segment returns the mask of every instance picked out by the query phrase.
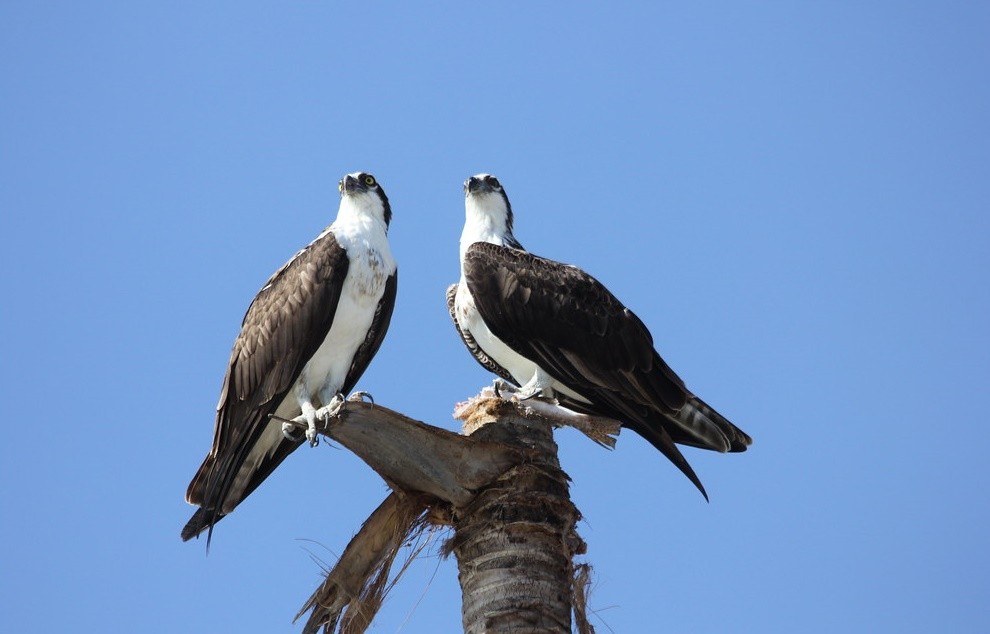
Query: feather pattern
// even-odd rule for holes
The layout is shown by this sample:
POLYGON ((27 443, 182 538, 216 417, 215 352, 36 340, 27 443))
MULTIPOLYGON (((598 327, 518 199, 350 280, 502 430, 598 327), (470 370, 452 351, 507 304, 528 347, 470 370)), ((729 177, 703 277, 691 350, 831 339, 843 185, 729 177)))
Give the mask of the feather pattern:
POLYGON ((462 327, 458 320, 456 310, 456 298, 458 285, 452 284, 447 288, 446 298, 449 312, 454 325, 469 351, 484 368, 511 383, 518 385, 510 373, 488 356, 467 329, 462 327))
MULTIPOLYGON (((218 405, 213 448, 188 487, 187 502, 203 507, 198 515, 209 514, 214 521, 231 510, 269 475, 279 463, 303 442, 282 438, 269 458, 262 461, 236 499, 230 499, 231 487, 247 456, 270 423, 269 416, 274 413, 293 385, 303 366, 321 344, 331 326, 349 264, 345 252, 336 243, 333 233, 326 233, 309 247, 297 254, 271 277, 250 305, 242 322, 242 329, 233 346, 218 405), (298 280, 297 284, 284 282, 298 280)), ((185 529, 182 536, 187 540, 190 536, 185 529)))
POLYGON ((565 392, 556 394, 562 405, 576 411, 615 418, 647 439, 682 470, 707 498, 702 484, 674 442, 717 451, 743 451, 752 439, 691 393, 655 350, 652 337, 642 321, 597 280, 576 267, 546 259, 517 248, 478 241, 467 248, 462 263, 463 278, 478 312, 491 333, 517 354, 530 360, 581 399, 565 392))
POLYGON ((303 401, 319 406, 334 393, 351 391, 381 345, 390 321, 397 292, 397 270, 385 237, 391 213, 387 198, 370 174, 358 173, 345 176, 341 183, 342 200, 336 221, 269 278, 246 312, 240 333, 234 342, 217 407, 213 446, 187 489, 186 500, 200 507, 181 531, 184 541, 213 526, 259 486, 289 454, 301 445, 304 438, 288 439, 282 434, 281 423, 270 417, 293 418, 301 413, 303 401))

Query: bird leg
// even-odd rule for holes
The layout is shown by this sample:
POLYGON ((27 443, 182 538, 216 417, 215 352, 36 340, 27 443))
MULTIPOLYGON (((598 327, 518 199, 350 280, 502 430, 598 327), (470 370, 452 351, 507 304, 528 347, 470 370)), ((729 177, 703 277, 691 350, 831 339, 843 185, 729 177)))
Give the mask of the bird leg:
MULTIPOLYGON (((306 437, 314 447, 316 443, 316 429, 315 427, 316 411, 309 393, 305 386, 305 381, 299 379, 294 386, 296 398, 302 414, 299 418, 304 419, 307 427, 305 433, 306 437)), ((283 436, 290 441, 297 441, 301 440, 300 436, 296 433, 297 426, 289 422, 282 422, 282 429, 283 436)))
POLYGON ((331 396, 327 405, 317 409, 308 398, 300 398, 300 407, 302 414, 290 420, 270 413, 269 418, 282 424, 282 434, 290 441, 300 441, 303 437, 296 431, 305 427, 305 436, 312 446, 317 446, 319 442, 316 426, 316 419, 327 425, 331 419, 339 416, 346 402, 362 402, 366 399, 374 406, 374 397, 367 391, 356 391, 346 398, 339 392, 331 396))
MULTIPOLYGON (((316 420, 319 416, 319 411, 315 409, 311 402, 307 401, 302 403, 301 402, 302 416, 306 423, 305 437, 313 447, 317 446, 319 442, 316 427, 316 420)), ((298 436, 290 432, 296 428, 288 423, 283 423, 282 426, 283 435, 291 440, 299 440, 298 436)))
POLYGON ((302 440, 303 434, 297 432, 299 429, 299 424, 295 422, 283 419, 273 414, 269 416, 274 420, 281 421, 282 425, 281 427, 283 436, 287 439, 294 442, 302 440))
MULTIPOLYGON (((334 394, 324 406, 316 410, 313 417, 319 419, 325 424, 340 414, 346 400, 343 394, 338 392, 334 394)), ((307 429, 306 435, 313 447, 317 446, 319 442, 315 426, 315 424, 307 429)))
MULTIPOLYGON (((329 416, 325 416, 326 407, 317 410, 313 404, 312 399, 305 385, 305 381, 299 380, 295 386, 296 397, 301 410, 301 416, 306 422, 305 436, 312 447, 318 446, 319 441, 316 426, 316 419, 328 420, 329 416)), ((289 423, 282 422, 282 433, 287 439, 295 441, 300 439, 294 432, 295 426, 289 423)))
POLYGON ((316 416, 323 421, 328 421, 339 414, 347 398, 341 393, 337 393, 332 396, 327 404, 316 411, 316 416))
POLYGON ((512 396, 512 400, 520 401, 524 401, 535 397, 550 401, 555 399, 552 387, 553 382, 553 378, 538 367, 532 378, 524 385, 520 387, 517 393, 512 396))

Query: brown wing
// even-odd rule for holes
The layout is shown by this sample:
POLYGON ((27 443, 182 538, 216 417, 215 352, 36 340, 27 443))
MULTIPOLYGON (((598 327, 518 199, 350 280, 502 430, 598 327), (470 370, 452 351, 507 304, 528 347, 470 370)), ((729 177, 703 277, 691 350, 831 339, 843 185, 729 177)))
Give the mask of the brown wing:
POLYGON ((688 393, 682 381, 654 352, 652 337, 641 321, 594 278, 577 268, 542 258, 524 251, 487 243, 476 243, 468 249, 465 259, 466 280, 480 314, 494 334, 521 355, 534 361, 566 385, 582 393, 588 389, 619 392, 634 405, 658 409, 672 413, 683 407, 688 393))
POLYGON ((562 396, 563 403, 575 410, 615 418, 647 439, 681 469, 704 494, 702 485, 673 442, 677 442, 722 451, 738 446, 745 435, 712 409, 714 420, 684 415, 697 400, 654 349, 652 337, 644 324, 596 279, 575 267, 539 257, 521 250, 478 242, 466 251, 464 266, 466 280, 480 314, 493 333, 515 351, 536 363, 560 382, 592 402, 589 406, 562 396))
MULTIPOLYGON (((246 479, 237 477, 247 457, 262 437, 273 413, 291 388, 305 364, 323 341, 331 326, 348 266, 347 254, 337 243, 332 233, 328 232, 283 266, 271 277, 250 305, 242 323, 242 330, 234 343, 218 406, 213 447, 187 489, 187 501, 204 507, 196 514, 210 527, 259 485, 302 441, 279 440, 246 479)), ((206 527, 194 516, 183 533, 186 540, 206 527)))

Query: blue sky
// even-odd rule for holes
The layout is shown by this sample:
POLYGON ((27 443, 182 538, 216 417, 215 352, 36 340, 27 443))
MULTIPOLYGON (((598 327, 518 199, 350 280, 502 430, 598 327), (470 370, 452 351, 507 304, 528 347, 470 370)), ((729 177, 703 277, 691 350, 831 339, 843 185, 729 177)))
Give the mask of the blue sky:
MULTIPOLYGON (((478 171, 498 174, 513 201, 518 238, 533 252, 579 265, 601 279, 650 326, 659 350, 691 388, 756 439, 749 453, 729 456, 685 450, 712 497, 710 504, 640 437, 626 433, 609 453, 568 429, 557 434, 595 575, 591 604, 598 632, 879 632, 982 631, 990 614, 988 411, 990 295, 990 10, 978 3, 611 3, 468 5, 461 3, 48 3, 9 1, 0 5, 0 266, 0 366, 8 429, 0 454, 0 501, 3 507, 0 631, 46 631, 65 623, 81 631, 299 631, 289 620, 321 578, 314 557, 330 562, 387 491, 380 478, 347 451, 328 446, 298 452, 217 530, 209 557, 203 541, 182 544, 177 536, 191 509, 182 501, 185 487, 210 445, 215 404, 229 350, 246 306, 267 276, 334 218, 339 176, 359 169, 375 173, 393 201, 391 240, 401 271, 397 309, 388 338, 359 386, 393 409, 453 430, 452 407, 490 381, 463 348, 448 322, 443 291, 457 276, 457 241, 463 219, 462 181, 478 171)), ((457 631, 460 623, 456 567, 436 557, 440 537, 389 597, 374 629, 381 632, 457 631)))

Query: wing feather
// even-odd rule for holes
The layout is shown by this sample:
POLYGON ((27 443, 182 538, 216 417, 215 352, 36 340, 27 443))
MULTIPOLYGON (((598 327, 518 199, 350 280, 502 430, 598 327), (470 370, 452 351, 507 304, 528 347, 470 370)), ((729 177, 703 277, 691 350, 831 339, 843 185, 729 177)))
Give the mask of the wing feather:
POLYGON ((283 440, 269 451, 245 481, 238 482, 238 472, 270 423, 270 417, 292 387, 303 367, 316 351, 331 327, 349 260, 331 232, 326 232, 272 275, 250 305, 242 322, 242 328, 233 346, 218 405, 213 447, 187 489, 187 501, 204 507, 196 513, 201 518, 207 513, 210 521, 198 529, 208 528, 257 487, 287 455, 300 445, 301 441, 283 440))
POLYGON ((465 279, 478 310, 491 332, 518 353, 536 363, 563 384, 591 401, 589 406, 563 397, 564 404, 575 410, 619 419, 662 451, 704 492, 696 476, 673 442, 720 451, 742 451, 751 441, 748 436, 688 391, 683 381, 655 351, 651 334, 641 320, 597 280, 580 269, 540 257, 518 249, 487 243, 475 243, 466 252, 464 262, 465 279))
POLYGON ((465 257, 465 278, 479 312, 492 332, 509 346, 527 358, 540 360, 543 367, 564 383, 578 387, 594 386, 624 392, 628 395, 651 394, 651 399, 637 399, 642 405, 659 406, 670 414, 684 406, 687 392, 683 382, 666 364, 656 365, 652 337, 644 324, 597 280, 580 269, 542 258, 521 250, 487 243, 476 243, 469 248, 465 257))

